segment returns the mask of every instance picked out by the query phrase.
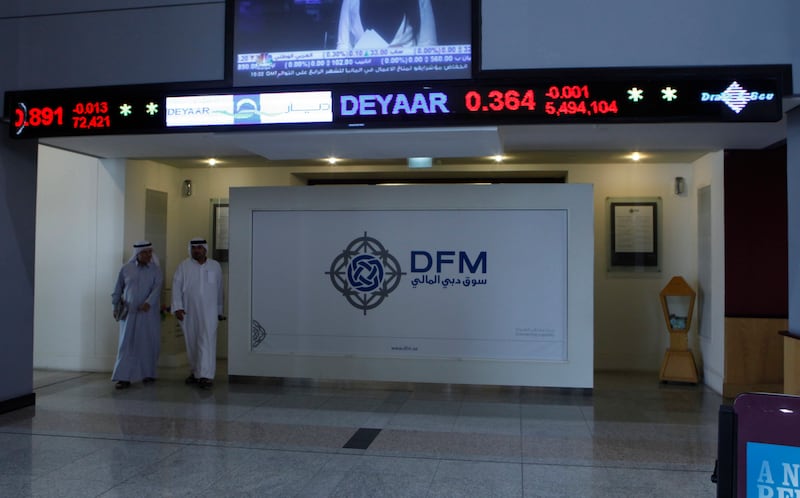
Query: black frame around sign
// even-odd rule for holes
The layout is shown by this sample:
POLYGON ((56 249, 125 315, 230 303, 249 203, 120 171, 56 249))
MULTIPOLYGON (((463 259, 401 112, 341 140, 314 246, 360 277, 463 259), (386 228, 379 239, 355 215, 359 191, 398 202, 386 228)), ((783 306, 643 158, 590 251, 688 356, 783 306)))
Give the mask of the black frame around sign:
POLYGON ((617 198, 608 200, 609 238, 609 271, 660 271, 659 251, 660 245, 660 216, 661 210, 659 198, 641 199, 630 198, 632 199, 617 198), (617 232, 622 228, 617 225, 615 212, 619 208, 627 208, 631 209, 644 208, 652 208, 652 214, 649 227, 645 224, 628 227, 632 230, 648 230, 652 251, 637 251, 623 250, 617 244, 617 232))

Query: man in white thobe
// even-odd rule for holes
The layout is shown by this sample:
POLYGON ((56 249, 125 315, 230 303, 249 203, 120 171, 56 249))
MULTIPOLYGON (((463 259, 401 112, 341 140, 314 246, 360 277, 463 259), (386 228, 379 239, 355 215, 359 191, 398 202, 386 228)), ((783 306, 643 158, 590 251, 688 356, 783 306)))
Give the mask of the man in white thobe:
POLYGON ((161 328, 159 307, 163 276, 150 242, 141 241, 134 244, 133 256, 120 270, 112 296, 113 316, 119 323, 119 344, 117 357, 112 375, 112 381, 116 381, 116 389, 130 388, 131 382, 142 380, 145 384, 155 381, 157 364, 160 351, 160 335, 161 328))
POLYGON ((183 330, 191 373, 186 380, 187 384, 198 384, 201 388, 208 389, 212 386, 215 374, 216 358, 217 325, 223 314, 223 287, 221 266, 218 262, 207 257, 208 245, 204 238, 194 238, 189 243, 189 257, 180 263, 174 275, 172 287, 172 310, 179 321, 183 330))

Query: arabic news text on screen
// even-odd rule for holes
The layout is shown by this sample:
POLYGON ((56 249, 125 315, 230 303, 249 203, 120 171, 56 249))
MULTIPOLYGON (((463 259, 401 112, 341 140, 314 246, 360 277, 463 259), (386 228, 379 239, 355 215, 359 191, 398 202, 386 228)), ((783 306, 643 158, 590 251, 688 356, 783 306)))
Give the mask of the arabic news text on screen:
POLYGON ((472 0, 397 0, 390 2, 373 0, 234 0, 232 58, 233 87, 254 86, 455 79, 470 78, 472 73, 472 0))

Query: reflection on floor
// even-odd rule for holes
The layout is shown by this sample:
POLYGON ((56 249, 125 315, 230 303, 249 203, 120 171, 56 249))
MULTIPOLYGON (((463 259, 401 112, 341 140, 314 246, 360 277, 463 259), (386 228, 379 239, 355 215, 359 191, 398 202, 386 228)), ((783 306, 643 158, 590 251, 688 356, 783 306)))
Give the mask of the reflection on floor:
POLYGON ((228 383, 221 374, 210 392, 184 385, 185 370, 165 369, 155 384, 115 390, 107 374, 35 371, 36 406, 0 416, 0 496, 107 497, 196 496, 361 497, 714 497, 717 489, 710 479, 716 456, 717 412, 723 400, 705 387, 659 384, 656 375, 597 374, 594 391, 422 384, 303 381, 228 383))

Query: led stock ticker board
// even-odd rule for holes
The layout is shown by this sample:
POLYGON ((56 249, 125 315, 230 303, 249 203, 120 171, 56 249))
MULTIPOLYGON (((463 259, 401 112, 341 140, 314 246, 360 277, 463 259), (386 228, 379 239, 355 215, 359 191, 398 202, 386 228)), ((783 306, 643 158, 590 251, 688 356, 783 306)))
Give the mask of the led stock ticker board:
POLYGON ((578 80, 565 82, 522 84, 518 83, 452 82, 397 89, 376 86, 369 92, 336 93, 335 120, 338 125, 357 126, 379 123, 392 124, 391 118, 421 126, 428 122, 463 124, 532 124, 598 122, 752 122, 780 120, 782 113, 780 88, 775 80, 728 79, 708 80, 621 82, 589 82, 578 80))
POLYGON ((166 97, 166 128, 253 125, 273 126, 306 124, 333 128, 474 125, 531 124, 596 122, 778 121, 782 113, 779 89, 776 80, 731 80, 718 81, 642 82, 633 85, 619 82, 584 82, 549 84, 490 83, 469 81, 337 87, 330 91, 249 93, 166 97))
POLYGON ((782 83, 778 77, 719 77, 699 79, 685 76, 594 80, 579 78, 548 80, 544 78, 532 79, 467 80, 316 87, 311 90, 248 89, 186 92, 138 87, 128 87, 22 92, 6 92, 6 113, 11 125, 11 136, 20 138, 54 136, 151 133, 175 131, 258 129, 347 129, 370 127, 584 123, 729 122, 767 122, 780 120, 782 116, 782 83))
POLYGON ((11 136, 20 138, 58 136, 93 135, 158 132, 164 128, 163 115, 163 97, 160 91, 150 91, 149 95, 138 92, 135 88, 114 87, 110 88, 20 92, 7 92, 5 97, 6 115, 10 122, 11 136))

